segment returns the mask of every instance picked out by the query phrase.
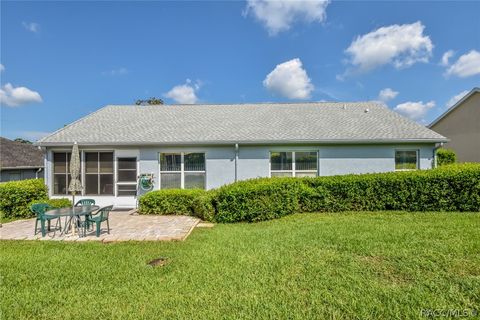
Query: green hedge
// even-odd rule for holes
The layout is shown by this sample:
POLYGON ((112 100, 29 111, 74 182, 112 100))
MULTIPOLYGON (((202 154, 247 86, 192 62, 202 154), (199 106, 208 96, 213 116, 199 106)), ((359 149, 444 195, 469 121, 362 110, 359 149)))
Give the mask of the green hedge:
POLYGON ((436 153, 437 159, 437 165, 440 166, 451 164, 453 164, 457 162, 457 158, 456 154, 453 150, 449 149, 438 149, 436 153))
POLYGON ((208 221, 215 221, 215 217, 216 197, 217 195, 214 189, 210 191, 205 193, 198 196, 194 199, 192 204, 193 210, 193 215, 203 220, 208 221))
POLYGON ((326 177, 321 177, 303 180, 308 187, 300 202, 301 209, 306 212, 323 211, 335 212, 340 211, 366 211, 389 210, 420 211, 480 211, 480 165, 454 165, 432 170, 423 170, 408 172, 404 172, 326 177))
POLYGON ((249 180, 236 183, 219 188, 216 192, 215 201, 215 209, 214 220, 217 222, 229 222, 246 221, 250 222, 274 219, 293 213, 299 210, 299 201, 304 185, 300 179, 290 178, 263 178, 261 179, 249 180))
POLYGON ((273 219, 297 212, 377 211, 382 210, 426 211, 480 211, 480 164, 463 164, 461 165, 446 165, 437 169, 371 174, 307 178, 263 178, 237 182, 208 192, 196 190, 167 190, 150 192, 140 199, 140 212, 146 214, 179 214, 194 215, 205 220, 224 223, 244 221, 251 222, 273 219))
POLYGON ((2 217, 9 218, 24 217, 26 218, 32 216, 28 206, 32 201, 44 199, 48 198, 48 192, 43 179, 32 179, 30 180, 14 181, 10 182, 0 183, 0 209, 2 217))
POLYGON ((52 199, 54 198, 50 199, 42 199, 33 201, 28 204, 28 207, 29 209, 31 205, 38 203, 46 203, 52 206, 52 207, 59 208, 70 207, 72 206, 72 202, 70 199, 66 198, 58 198, 52 199))
POLYGON ((139 198, 139 214, 159 214, 164 215, 168 214, 179 215, 193 215, 193 202, 195 198, 205 193, 205 191, 196 189, 189 190, 175 189, 171 189, 167 190, 159 190, 150 192, 139 198))

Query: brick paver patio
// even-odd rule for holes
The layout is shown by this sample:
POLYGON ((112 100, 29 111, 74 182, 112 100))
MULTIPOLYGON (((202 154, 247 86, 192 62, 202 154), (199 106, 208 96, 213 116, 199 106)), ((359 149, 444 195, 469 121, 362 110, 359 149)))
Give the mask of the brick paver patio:
POLYGON ((138 241, 185 240, 192 230, 200 221, 198 218, 187 216, 133 215, 129 212, 121 211, 112 211, 110 214, 110 234, 107 233, 107 227, 106 222, 102 223, 102 231, 99 238, 95 236, 95 231, 87 231, 86 237, 80 237, 77 235, 67 235, 61 236, 58 230, 54 235, 53 228, 54 223, 52 221, 52 230, 43 239, 40 232, 34 235, 35 219, 21 220, 3 224, 0 228, 0 240, 48 240, 71 241, 102 241, 106 242, 115 241, 127 241, 131 240, 138 241))

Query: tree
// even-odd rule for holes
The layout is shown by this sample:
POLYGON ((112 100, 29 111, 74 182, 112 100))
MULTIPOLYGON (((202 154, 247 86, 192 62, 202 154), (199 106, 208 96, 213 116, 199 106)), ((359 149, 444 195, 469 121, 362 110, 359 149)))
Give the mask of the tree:
POLYGON ((152 97, 148 99, 139 99, 134 103, 137 105, 143 105, 141 106, 148 105, 163 105, 164 103, 164 101, 162 99, 154 97, 152 97))
POLYGON ((18 138, 14 139, 14 141, 26 144, 32 144, 32 142, 28 140, 21 138, 18 138))

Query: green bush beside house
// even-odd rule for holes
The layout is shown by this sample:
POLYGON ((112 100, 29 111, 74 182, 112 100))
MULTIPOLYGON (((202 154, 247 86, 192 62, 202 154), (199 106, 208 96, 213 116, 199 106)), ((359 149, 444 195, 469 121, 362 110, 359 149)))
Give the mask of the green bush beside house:
POLYGON ((480 211, 480 164, 463 164, 461 165, 446 165, 437 169, 371 174, 305 178, 262 178, 238 182, 210 191, 194 190, 161 190, 152 192, 140 198, 140 214, 179 214, 194 215, 205 220, 224 223, 245 221, 252 222, 272 219, 298 212, 378 211, 383 210, 424 211, 480 211))
MULTIPOLYGON (((443 165, 438 169, 401 172, 308 178, 261 178, 237 182, 211 191, 197 190, 159 190, 150 192, 140 198, 139 202, 141 214, 159 214, 192 215, 208 221, 226 223, 245 221, 250 222, 274 219, 297 212, 381 211, 386 210, 421 211, 480 211, 480 164, 458 164, 456 165, 443 165)), ((70 199, 48 199, 48 191, 42 179, 29 180, 0 183, 0 209, 3 218, 28 218, 33 216, 29 209, 33 203, 46 202, 55 207, 66 207, 72 205, 70 199)))
POLYGON ((72 206, 72 202, 70 199, 66 198, 56 198, 54 199, 45 199, 35 200, 29 203, 28 207, 29 209, 31 205, 38 203, 46 203, 50 205, 55 208, 59 208, 70 207, 72 206))
POLYGON ((0 211, 2 212, 2 216, 6 218, 27 218, 31 216, 31 213, 28 206, 32 201, 44 199, 48 198, 48 191, 43 179, 32 179, 30 180, 14 181, 2 183, 0 185, 0 211))
POLYGON ((436 153, 437 159, 437 166, 442 166, 444 165, 453 164, 457 162, 457 158, 456 154, 453 150, 447 149, 445 149, 441 148, 443 149, 438 149, 436 153))
POLYGON ((8 219, 25 218, 33 217, 33 213, 29 209, 33 203, 44 202, 48 203, 55 207, 64 207, 72 205, 70 199, 48 199, 48 190, 43 179, 29 179, 31 180, 12 181, 10 182, 0 183, 0 217, 8 219))
POLYGON ((263 178, 238 182, 220 188, 216 191, 214 211, 214 222, 231 222, 246 221, 251 222, 274 219, 291 214, 299 210, 300 199, 305 186, 301 179, 291 178, 263 178))
POLYGON ((173 189, 169 189, 167 190, 160 190, 152 191, 146 194, 139 199, 140 210, 142 214, 161 214, 184 215, 193 215, 193 202, 195 198, 205 193, 205 191, 195 189, 191 190, 173 189))

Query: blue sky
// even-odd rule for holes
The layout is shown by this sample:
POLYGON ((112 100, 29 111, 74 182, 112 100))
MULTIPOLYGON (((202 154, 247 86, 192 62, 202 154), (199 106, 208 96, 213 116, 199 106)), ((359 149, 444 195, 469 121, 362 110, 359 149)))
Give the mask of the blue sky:
POLYGON ((138 98, 161 97, 167 103, 232 103, 278 101, 343 101, 382 100, 391 108, 421 123, 427 123, 446 110, 448 104, 480 83, 480 2, 353 2, 285 1, 267 2, 262 0, 243 2, 19 2, 1 2, 1 135, 10 138, 22 137, 34 140, 108 104, 131 104, 138 98))

